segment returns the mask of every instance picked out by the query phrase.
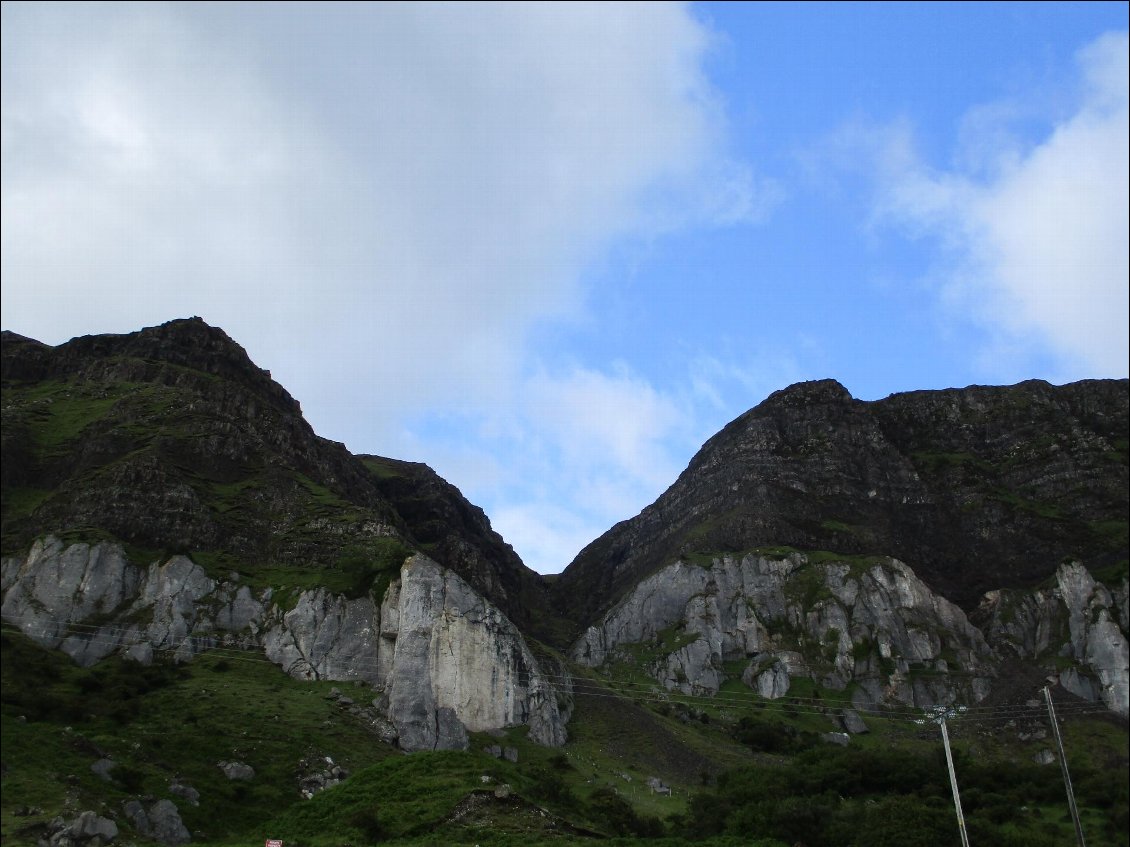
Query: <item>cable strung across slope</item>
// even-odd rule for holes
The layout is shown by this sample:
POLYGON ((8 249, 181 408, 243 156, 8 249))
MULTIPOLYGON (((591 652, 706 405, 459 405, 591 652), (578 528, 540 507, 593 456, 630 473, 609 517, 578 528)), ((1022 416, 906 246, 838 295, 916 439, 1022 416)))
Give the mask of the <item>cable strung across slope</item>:
MULTIPOLYGON (((785 714, 789 716, 810 715, 833 716, 835 712, 849 709, 870 718, 921 725, 934 721, 927 709, 902 704, 885 706, 859 704, 833 698, 788 696, 765 698, 753 692, 723 692, 695 694, 661 689, 659 684, 625 680, 598 680, 579 674, 557 674, 544 672, 539 675, 551 684, 572 690, 573 695, 631 700, 636 702, 743 710, 785 714)), ((0 630, 28 635, 31 631, 58 638, 75 637, 110 649, 135 643, 149 643, 146 629, 119 625, 103 626, 71 622, 52 618, 35 628, 21 628, 5 622, 0 630), (59 626, 52 628, 45 626, 49 622, 59 626)), ((158 645, 158 649, 174 651, 190 643, 196 652, 209 652, 227 660, 278 665, 265 657, 261 647, 224 643, 227 636, 195 633, 158 645)), ((1047 720, 1046 706, 1025 704, 963 705, 950 722, 976 723, 1047 720)), ((1061 717, 1111 713, 1104 704, 1079 700, 1056 703, 1057 712, 1061 717)), ((372 660, 354 660, 351 665, 360 670, 376 671, 377 663, 372 660)), ((883 675, 867 675, 856 679, 889 680, 883 675)))

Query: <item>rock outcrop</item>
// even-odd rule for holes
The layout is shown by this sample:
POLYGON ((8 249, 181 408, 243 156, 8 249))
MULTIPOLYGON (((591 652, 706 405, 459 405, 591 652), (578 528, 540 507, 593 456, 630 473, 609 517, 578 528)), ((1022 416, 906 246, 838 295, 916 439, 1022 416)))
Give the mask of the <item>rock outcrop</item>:
POLYGON ((161 799, 152 803, 147 807, 137 800, 127 801, 122 808, 140 834, 168 847, 175 847, 191 842, 191 834, 181 819, 176 805, 171 800, 161 799))
POLYGON ((378 603, 370 596, 351 599, 320 588, 300 592, 292 609, 283 610, 274 602, 271 588, 256 594, 232 581, 215 581, 187 556, 175 556, 142 569, 130 562, 119 544, 66 544, 54 535, 36 542, 26 556, 6 558, 2 561, 3 619, 46 648, 61 650, 85 667, 115 653, 147 664, 160 652, 182 661, 212 647, 262 648, 268 658, 296 678, 364 682, 381 693, 376 699, 404 750, 466 748, 467 733, 516 725, 528 726, 531 739, 550 746, 564 744, 569 713, 568 685, 550 681, 519 631, 502 612, 457 575, 420 554, 409 557, 378 603))
POLYGON ((919 706, 951 701, 957 694, 945 672, 959 669, 972 677, 963 693, 980 700, 993 672, 994 657, 984 639, 955 604, 933 594, 905 565, 895 560, 814 563, 801 553, 776 558, 763 555, 722 556, 700 564, 678 561, 640 583, 597 626, 591 627, 572 648, 572 657, 588 665, 602 665, 629 644, 653 644, 652 673, 665 689, 697 694, 715 694, 726 677, 726 667, 764 697, 777 698, 787 693, 792 679, 800 676, 837 690, 858 682, 857 695, 865 706, 888 700, 919 706))
POLYGON ((808 678, 827 688, 842 690, 854 683, 853 701, 862 708, 887 703, 927 707, 943 703, 979 701, 986 697, 1005 659, 1046 657, 1049 651, 1073 661, 1060 678, 1065 688, 1091 700, 1101 699, 1116 713, 1127 715, 1127 632, 1118 622, 1127 589, 1112 594, 1077 563, 1060 567, 1058 589, 1002 600, 999 591, 985 600, 994 610, 986 637, 956 605, 932 592, 906 565, 895 560, 812 561, 801 553, 776 557, 759 554, 722 556, 697 563, 678 561, 641 582, 596 625, 589 628, 570 650, 574 659, 589 666, 646 656, 646 669, 666 691, 712 695, 728 677, 737 677, 767 699, 785 696, 796 677, 808 678), (1011 644, 1014 656, 1001 656, 1000 644, 1011 644), (1096 679, 1093 691, 1085 680, 1096 679))
POLYGON ((505 616, 471 589, 460 577, 418 554, 405 564, 395 596, 397 603, 395 636, 383 629, 381 668, 388 668, 389 715, 405 749, 466 748, 466 730, 481 731, 501 726, 528 725, 531 739, 551 747, 565 743, 565 720, 557 701, 556 688, 544 675, 520 633, 505 616))
POLYGON ((975 617, 984 621, 985 634, 1001 653, 1022 660, 1049 660, 1058 670, 1059 684, 1076 695, 1090 701, 1100 700, 1113 711, 1124 716, 1130 715, 1130 649, 1127 638, 1129 581, 1123 576, 1121 584, 1112 590, 1100 582, 1077 560, 1061 564, 1056 572, 1056 586, 1031 592, 999 591, 987 593, 975 617))
POLYGON ((115 841, 119 834, 119 829, 113 821, 92 811, 84 811, 77 817, 69 821, 60 816, 53 819, 47 828, 47 838, 39 842, 50 847, 103 847, 115 841))

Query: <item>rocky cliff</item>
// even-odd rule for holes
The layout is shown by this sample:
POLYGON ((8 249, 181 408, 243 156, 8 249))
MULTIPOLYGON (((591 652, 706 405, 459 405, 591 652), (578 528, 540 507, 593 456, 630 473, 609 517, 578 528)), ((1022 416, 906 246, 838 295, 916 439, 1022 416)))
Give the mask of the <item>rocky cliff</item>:
POLYGON ((255 592, 236 578, 216 581, 188 557, 180 555, 142 567, 131 562, 120 545, 111 542, 66 544, 54 536, 36 542, 25 556, 2 559, 3 619, 43 646, 64 652, 86 667, 116 653, 148 665, 159 652, 183 661, 216 646, 258 649, 296 678, 362 682, 370 686, 376 731, 405 750, 467 748, 469 732, 527 725, 531 739, 553 747, 565 743, 570 688, 554 667, 554 685, 516 627, 460 577, 419 553, 407 559, 379 601, 370 596, 352 599, 317 588, 299 593, 288 609, 269 587, 255 592))
POLYGON ((5 331, 2 341, 4 619, 85 666, 117 652, 144 663, 163 653, 182 661, 215 644, 260 650, 294 677, 358 681, 371 687, 379 732, 408 749, 462 746, 469 731, 519 725, 544 744, 561 744, 570 710, 567 675, 535 637, 594 667, 633 655, 665 690, 709 695, 733 677, 767 697, 780 697, 803 678, 826 688, 850 689, 860 705, 977 701, 992 692, 1004 669, 1017 661, 1057 676, 1065 688, 1126 714, 1128 391, 1127 380, 915 392, 862 403, 833 381, 805 383, 776 393, 709 440, 670 489, 639 515, 597 538, 553 584, 527 569, 478 508, 425 465, 350 452, 312 432, 294 399, 220 330, 192 318, 121 336, 90 336, 53 348, 5 331))
POLYGON ((807 382, 780 391, 731 423, 705 444, 676 482, 640 515, 615 526, 581 552, 555 585, 557 603, 566 615, 586 627, 596 621, 639 582, 687 554, 735 553, 768 547, 894 557, 910 566, 931 590, 972 612, 986 590, 1034 588, 1068 558, 1080 559, 1096 570, 1123 567, 1127 558, 1128 382, 1085 381, 1057 388, 1044 382, 900 394, 875 402, 857 401, 836 381, 807 382))
POLYGON ((738 678, 766 699, 787 695, 794 680, 807 679, 828 690, 852 689, 852 703, 863 710, 888 705, 928 707, 940 703, 979 703, 990 694, 1003 666, 1031 660, 1081 698, 1102 702, 1122 716, 1128 715, 1127 579, 1111 592, 1076 561, 1059 567, 1056 587, 1034 592, 992 592, 978 610, 986 629, 975 626, 958 606, 931 591, 906 565, 894 559, 823 556, 818 558, 795 552, 678 560, 639 583, 573 645, 570 656, 584 665, 598 667, 619 661, 639 662, 666 691, 714 695, 727 678, 738 678))

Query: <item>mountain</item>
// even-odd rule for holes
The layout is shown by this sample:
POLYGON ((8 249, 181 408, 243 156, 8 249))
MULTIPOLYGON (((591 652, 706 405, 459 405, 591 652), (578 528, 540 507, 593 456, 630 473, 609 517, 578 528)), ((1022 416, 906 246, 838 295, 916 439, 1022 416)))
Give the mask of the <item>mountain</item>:
POLYGON ((343 445, 317 436, 302 416, 299 404, 221 330, 193 317, 125 335, 87 336, 53 347, 4 331, 2 341, 4 502, 0 543, 5 554, 27 549, 33 539, 51 533, 88 540, 114 539, 134 549, 139 556, 191 552, 215 575, 264 566, 331 569, 385 556, 394 541, 425 552, 461 576, 518 622, 541 618, 540 581, 492 529, 485 515, 425 465, 350 454, 343 445))
POLYGON ((716 434, 657 502, 596 540, 556 579, 532 573, 479 509, 426 465, 350 451, 313 433, 296 401, 222 331, 194 317, 124 335, 85 336, 54 347, 5 331, 0 339, 2 472, 3 842, 15 845, 244 844, 283 834, 291 845, 575 842, 606 836, 764 836, 763 844, 943 844, 954 834, 937 801, 949 788, 926 775, 924 712, 969 707, 954 733, 978 842, 1048 844, 1072 831, 1055 813, 1015 820, 1016 809, 1043 809, 1057 793, 1043 705, 1032 697, 1046 684, 1068 716, 1068 741, 1087 754, 1073 763, 1094 844, 1125 844, 1127 796, 1125 743, 1130 683, 1127 557, 1127 380, 975 387, 856 401, 835 381, 804 383, 778 392, 716 434), (931 827, 913 835, 890 828, 906 818, 931 827))
POLYGON ((1063 560, 1076 557, 1098 571, 1127 560, 1128 381, 1086 381, 1059 387, 1035 381, 1008 386, 900 393, 875 402, 857 401, 835 380, 800 383, 775 394, 725 427, 702 447, 675 483, 639 516, 616 525, 582 551, 555 583, 556 598, 565 615, 584 626, 594 622, 639 581, 688 554, 740 553, 770 547, 858 555, 892 556, 908 564, 934 590, 972 612, 986 590, 1032 588, 1053 575, 1063 560))

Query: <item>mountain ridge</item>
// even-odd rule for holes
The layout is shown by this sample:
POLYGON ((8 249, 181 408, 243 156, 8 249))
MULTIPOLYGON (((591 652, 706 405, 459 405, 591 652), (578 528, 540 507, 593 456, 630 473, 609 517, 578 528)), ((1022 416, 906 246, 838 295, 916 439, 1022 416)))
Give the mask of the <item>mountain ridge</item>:
MULTIPOLYGON (((738 417, 707 442, 664 496, 592 543, 566 573, 551 579, 531 572, 478 508, 425 464, 350 452, 313 432, 296 401, 222 331, 190 318, 123 336, 87 336, 54 348, 6 331, 2 336, 3 394, 4 843, 92 846, 121 832, 138 844, 250 843, 269 819, 287 842, 329 846, 399 837, 414 845, 491 838, 500 818, 515 826, 515 845, 566 827, 579 836, 750 833, 722 804, 745 776, 704 785, 755 756, 761 786, 825 760, 881 768, 874 751, 891 746, 907 767, 923 744, 922 714, 971 703, 973 732, 956 741, 976 756, 985 742, 1025 778, 1008 792, 1015 809, 1038 801, 1028 784, 1053 757, 1037 728, 1047 716, 1032 695, 1047 683, 1098 746, 1088 764, 1085 801, 1115 844, 1124 845, 1125 789, 1099 786, 1102 767, 1125 771, 1130 585, 1126 571, 1126 381, 975 387, 859 401, 833 379, 789 386, 738 417), (412 770, 411 788, 390 788, 412 770)), ((938 791, 915 777, 904 787, 887 785, 879 802, 932 814, 952 834, 933 802, 938 791)), ((794 813, 759 820, 756 831, 792 841, 814 798, 788 791, 794 813)), ((1001 812, 984 810, 984 791, 1000 788, 985 775, 971 815, 981 840, 1000 842, 1001 812)), ((844 827, 875 803, 868 790, 828 807, 844 827)), ((809 844, 847 843, 814 819, 809 844)), ((1016 818, 1026 844, 1049 820, 1016 818)), ((815 791, 843 794, 838 777, 815 791)))
POLYGON ((82 336, 53 348, 6 331, 2 339, 2 377, 7 399, 3 420, 4 485, 3 552, 25 549, 34 537, 71 530, 95 540, 107 536, 156 554, 188 552, 212 554, 219 573, 246 560, 327 568, 379 553, 391 537, 428 551, 457 572, 518 621, 543 619, 539 580, 492 529, 488 519, 426 465, 352 455, 343 444, 319 437, 301 415, 300 404, 223 331, 191 317, 124 335, 82 336), (437 531, 428 510, 462 518, 437 531), (397 510, 395 499, 404 498, 414 519, 406 520, 397 510))
POLYGON ((878 401, 857 401, 835 380, 820 380, 784 388, 741 415, 706 442, 672 486, 636 517, 619 523, 585 548, 553 586, 561 609, 587 626, 644 576, 688 553, 735 552, 774 545, 851 554, 890 555, 908 562, 933 587, 971 611, 987 589, 1031 587, 1051 575, 1066 556, 1077 556, 1100 568, 1126 559, 1127 380, 1093 380, 1057 387, 1035 380, 1014 385, 900 393, 878 401), (596 591, 580 592, 577 585, 596 586, 596 591))
POLYGON ((560 575, 547 579, 529 569, 490 524, 489 517, 425 464, 350 452, 341 444, 317 436, 301 414, 301 405, 225 333, 194 316, 123 335, 86 335, 54 347, 4 330, 1 378, 9 395, 24 398, 4 407, 4 550, 10 553, 47 532, 101 532, 147 550, 212 552, 218 564, 248 555, 325 567, 366 555, 394 537, 452 567, 520 625, 557 646, 566 646, 641 579, 686 554, 734 553, 771 546, 859 555, 890 555, 907 562, 934 588, 972 612, 986 590, 1034 587, 1070 555, 1100 569, 1126 560, 1127 380, 1088 380, 1057 387, 1041 381, 893 394, 879 401, 859 401, 832 378, 799 383, 774 392, 710 437, 658 500, 593 540, 560 575))

